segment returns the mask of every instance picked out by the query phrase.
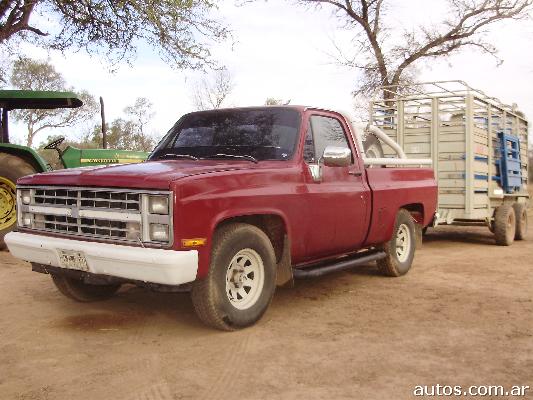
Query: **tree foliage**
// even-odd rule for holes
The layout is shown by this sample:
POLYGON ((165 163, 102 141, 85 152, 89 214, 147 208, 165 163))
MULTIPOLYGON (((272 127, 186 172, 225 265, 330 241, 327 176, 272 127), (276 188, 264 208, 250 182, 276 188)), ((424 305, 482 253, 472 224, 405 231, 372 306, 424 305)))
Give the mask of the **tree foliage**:
MULTIPOLYGON (((140 97, 136 99, 133 105, 128 106, 123 110, 127 117, 114 119, 110 124, 106 125, 107 131, 107 148, 127 150, 151 151, 155 145, 155 141, 152 135, 147 132, 147 126, 154 115, 153 109, 153 105, 148 99, 140 97)), ((101 147, 102 139, 100 126, 95 126, 93 132, 89 141, 93 143, 96 147, 101 147)))
POLYGON ((279 99, 272 97, 268 97, 265 101, 264 105, 286 105, 290 104, 291 100, 290 99, 288 100, 279 99))
POLYGON ((388 0, 299 0, 301 4, 331 7, 335 11, 335 15, 343 21, 346 28, 354 32, 353 47, 349 52, 337 47, 337 60, 342 64, 362 72, 362 77, 354 94, 370 95, 378 86, 408 83, 412 80, 415 67, 421 62, 440 57, 446 57, 466 48, 475 48, 497 57, 497 49, 488 41, 485 34, 490 27, 502 20, 526 18, 531 10, 532 0, 448 0, 449 11, 439 24, 424 24, 407 28, 402 31, 394 31, 388 22, 388 0))
MULTIPOLYGON (((86 91, 80 91, 76 94, 84 102, 83 106, 78 108, 58 109, 41 109, 13 110, 11 113, 16 121, 24 123, 27 129, 26 142, 27 146, 32 146, 35 136, 42 131, 49 128, 57 128, 73 126, 92 119, 98 110, 97 104, 94 98, 86 91)), ((10 82, 15 89, 32 90, 70 91, 75 92, 75 89, 67 85, 62 75, 48 62, 35 60, 23 57, 15 61, 11 73, 10 82)))
POLYGON ((281 105, 283 104, 283 100, 281 99, 277 99, 273 97, 268 97, 265 101, 264 105, 281 105))
POLYGON ((34 41, 38 39, 45 47, 63 51, 69 49, 84 49, 91 53, 105 53, 111 61, 130 60, 135 56, 137 44, 144 42, 159 50, 162 58, 179 68, 198 68, 212 63, 209 44, 229 38, 229 31, 222 23, 211 17, 212 11, 216 8, 217 0, 124 0, 119 1, 99 0, 72 1, 68 0, 1 0, 0 5, 0 43, 4 43, 13 38, 20 37, 34 41), (52 32, 35 18, 36 14, 41 14, 52 20, 59 28, 52 32))

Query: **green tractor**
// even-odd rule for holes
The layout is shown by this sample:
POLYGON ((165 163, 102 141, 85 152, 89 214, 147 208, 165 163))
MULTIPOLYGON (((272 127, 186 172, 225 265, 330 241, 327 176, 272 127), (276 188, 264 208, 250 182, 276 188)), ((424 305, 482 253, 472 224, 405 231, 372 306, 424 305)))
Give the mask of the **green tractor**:
MULTIPOLYGON (((5 248, 3 237, 16 226, 16 180, 25 175, 50 171, 51 167, 46 162, 36 151, 29 147, 9 143, 8 117, 9 111, 17 109, 40 109, 75 108, 83 105, 82 101, 73 92, 34 91, 14 90, 0 90, 0 105, 1 113, 0 126, 1 130, 0 143, 0 249, 5 248)), ((57 151, 64 168, 74 168, 78 167, 142 162, 146 159, 149 153, 144 152, 108 149, 80 149, 70 146, 63 149, 59 147, 65 138, 61 138, 45 146, 45 149, 53 149, 57 151)))

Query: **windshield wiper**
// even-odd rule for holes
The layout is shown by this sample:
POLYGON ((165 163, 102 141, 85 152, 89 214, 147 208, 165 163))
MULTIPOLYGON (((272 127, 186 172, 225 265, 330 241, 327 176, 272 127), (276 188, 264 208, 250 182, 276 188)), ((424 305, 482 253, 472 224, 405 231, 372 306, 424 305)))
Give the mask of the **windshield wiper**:
POLYGON ((171 158, 169 157, 178 158, 185 158, 195 160, 199 160, 199 158, 192 155, 186 154, 167 153, 166 153, 158 157, 163 158, 171 158))
POLYGON ((225 157, 242 159, 250 161, 258 164, 258 160, 254 157, 250 155, 240 155, 228 154, 218 153, 213 155, 211 155, 203 158, 223 158, 225 157))

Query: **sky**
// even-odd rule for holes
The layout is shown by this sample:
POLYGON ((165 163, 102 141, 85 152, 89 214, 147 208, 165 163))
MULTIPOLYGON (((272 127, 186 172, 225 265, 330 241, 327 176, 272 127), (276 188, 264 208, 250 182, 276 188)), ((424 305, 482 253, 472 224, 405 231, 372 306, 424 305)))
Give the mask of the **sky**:
MULTIPOLYGON (((337 42, 344 48, 348 48, 350 35, 329 9, 307 9, 285 0, 258 1, 244 6, 235 6, 235 0, 224 0, 215 15, 229 25, 233 32, 234 41, 212 47, 215 59, 229 70, 233 77, 235 85, 228 105, 241 106, 261 105, 270 97, 301 104, 339 110, 350 110, 353 105, 352 91, 356 88, 357 72, 336 64, 331 55, 333 42, 337 42)), ((131 66, 124 63, 113 74, 103 58, 81 52, 69 52, 65 54, 43 50, 28 44, 23 46, 23 51, 30 57, 42 59, 48 58, 70 85, 105 98, 107 121, 123 116, 123 109, 134 102, 137 97, 147 97, 154 105, 155 115, 149 128, 155 137, 161 137, 182 114, 194 110, 191 93, 194 81, 203 76, 197 72, 175 70, 160 60, 156 52, 142 47, 131 66)), ((533 118, 533 52, 530 45, 533 40, 533 21, 507 22, 495 26, 489 37, 499 50, 499 55, 504 61, 500 67, 492 57, 468 49, 458 55, 420 67, 420 81, 462 80, 507 104, 516 103, 529 118, 533 118)), ((430 24, 442 19, 445 1, 440 0, 391 0, 386 23, 398 28, 408 28, 419 22, 430 24)), ((14 141, 22 142, 24 131, 22 126, 14 126, 11 131, 14 141)), ((62 133, 74 139, 80 136, 83 126, 62 133)), ((51 132, 44 131, 36 139, 36 144, 44 141, 51 132)))

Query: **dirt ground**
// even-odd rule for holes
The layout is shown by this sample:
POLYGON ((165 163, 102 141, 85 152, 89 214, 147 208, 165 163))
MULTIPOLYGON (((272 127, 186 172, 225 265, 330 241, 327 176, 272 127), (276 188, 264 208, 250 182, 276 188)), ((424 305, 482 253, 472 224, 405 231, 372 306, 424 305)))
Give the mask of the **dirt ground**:
MULTIPOLYGON (((101 303, 81 304, 70 301, 58 293, 48 276, 31 272, 29 264, 17 261, 6 252, 0 253, 0 399, 125 399, 142 400, 203 399, 411 399, 415 385, 533 385, 533 228, 527 240, 508 247, 496 247, 487 228, 442 227, 429 233, 422 248, 417 253, 413 269, 403 278, 380 277, 371 265, 356 270, 298 282, 296 288, 277 291, 271 308, 257 326, 239 332, 225 333, 206 328, 196 319, 188 294, 160 294, 132 287, 123 288, 116 298, 101 303)), ((533 388, 525 398, 533 398, 533 388)))

